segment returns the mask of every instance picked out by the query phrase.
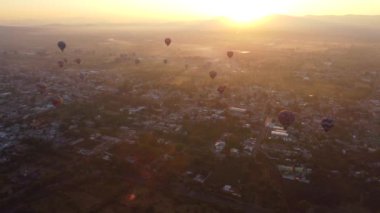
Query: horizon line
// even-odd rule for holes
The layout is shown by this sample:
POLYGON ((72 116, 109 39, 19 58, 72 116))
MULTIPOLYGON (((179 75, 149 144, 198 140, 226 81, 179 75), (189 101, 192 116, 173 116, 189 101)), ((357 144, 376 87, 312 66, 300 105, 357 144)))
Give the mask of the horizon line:
MULTIPOLYGON (((78 23, 73 22, 74 18, 81 19, 91 19, 86 17, 74 17, 62 18, 62 21, 56 21, 49 23, 42 23, 44 19, 30 19, 16 20, 18 19, 10 20, 0 20, 0 26, 7 27, 39 27, 59 25, 68 26, 98 25, 144 25, 157 24, 162 25, 169 24, 190 23, 194 22, 211 21, 221 21, 230 20, 228 17, 221 16, 217 17, 209 18, 205 18, 182 20, 146 20, 125 22, 117 21, 103 20, 95 21, 78 21, 78 23), (32 22, 37 22, 33 24, 32 22)), ((327 15, 310 14, 302 15, 278 14, 273 14, 262 17, 260 20, 267 18, 274 17, 293 17, 297 18, 318 17, 346 17, 350 16, 365 17, 373 17, 380 16, 380 14, 369 14, 371 15, 357 14, 327 15)))

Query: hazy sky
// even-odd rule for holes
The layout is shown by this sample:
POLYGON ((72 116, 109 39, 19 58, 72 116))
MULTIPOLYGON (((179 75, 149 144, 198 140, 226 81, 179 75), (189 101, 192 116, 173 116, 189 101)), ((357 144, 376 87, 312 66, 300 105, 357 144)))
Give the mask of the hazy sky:
POLYGON ((0 23, 8 21, 37 21, 46 23, 53 22, 89 22, 96 21, 119 22, 149 21, 153 20, 162 21, 203 19, 222 16, 237 20, 249 20, 256 19, 263 16, 273 14, 306 15, 312 14, 317 15, 332 15, 355 14, 371 15, 380 14, 380 0, 228 0, 124 0, 0 0, 0 23))

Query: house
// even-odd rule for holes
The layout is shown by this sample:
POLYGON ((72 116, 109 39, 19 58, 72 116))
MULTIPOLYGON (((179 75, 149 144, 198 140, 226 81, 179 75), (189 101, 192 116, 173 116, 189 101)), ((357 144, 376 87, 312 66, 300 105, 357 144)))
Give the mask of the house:
POLYGON ((230 194, 237 197, 241 197, 241 194, 237 193, 235 189, 230 185, 226 185, 222 187, 222 191, 230 194))
POLYGON ((290 137, 289 138, 289 133, 282 127, 274 125, 271 129, 271 137, 269 138, 278 139, 282 139, 284 141, 288 142, 292 141, 290 137))
POLYGON ((230 107, 229 110, 234 113, 240 113, 238 114, 243 113, 247 113, 248 112, 247 109, 235 107, 230 107))
POLYGON ((233 156, 238 157, 239 155, 239 150, 235 148, 231 148, 230 151, 231 156, 233 156))
POLYGON ((206 175, 198 174, 192 179, 196 182, 198 182, 204 184, 202 183, 206 183, 205 182, 211 174, 211 172, 210 172, 206 175))
POLYGON ((117 143, 121 142, 121 139, 115 137, 107 136, 104 135, 100 137, 100 141, 102 141, 110 143, 117 143))
POLYGON ((232 115, 237 117, 241 117, 240 118, 249 116, 248 114, 248 110, 243 108, 233 107, 229 107, 229 110, 232 115))
POLYGON ((276 130, 272 130, 271 133, 272 136, 276 136, 284 138, 284 137, 288 137, 289 135, 286 131, 276 130))
POLYGON ((298 166, 298 167, 294 165, 293 166, 277 165, 278 169, 281 174, 282 178, 289 180, 297 181, 299 182, 306 183, 310 183, 310 180, 308 179, 308 175, 310 175, 312 171, 312 169, 307 168, 303 166, 298 166))
POLYGON ((214 146, 216 154, 217 153, 221 153, 224 149, 226 145, 226 142, 220 140, 216 142, 215 142, 214 146))
POLYGON ((146 107, 145 106, 141 106, 136 108, 131 108, 129 109, 129 113, 130 115, 138 113, 146 109, 146 107))
POLYGON ((248 139, 244 141, 243 140, 242 146, 243 144, 243 149, 244 153, 248 155, 252 155, 256 144, 256 139, 254 138, 250 138, 248 139))

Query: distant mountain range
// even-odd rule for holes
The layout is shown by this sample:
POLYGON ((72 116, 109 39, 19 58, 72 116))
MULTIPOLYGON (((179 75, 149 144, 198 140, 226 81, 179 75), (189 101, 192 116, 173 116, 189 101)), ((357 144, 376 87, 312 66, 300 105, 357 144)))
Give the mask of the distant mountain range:
POLYGON ((357 15, 335 16, 305 16, 299 17, 280 15, 273 16, 267 17, 261 22, 252 28, 253 30, 262 31, 269 31, 280 32, 297 33, 319 35, 325 35, 346 36, 354 38, 376 40, 380 39, 380 16, 363 16, 357 15))
MULTIPOLYGON (((281 32, 292 33, 334 35, 351 36, 361 38, 376 39, 380 39, 380 15, 369 16, 361 15, 329 16, 298 16, 274 15, 263 18, 260 22, 258 22, 247 27, 245 30, 272 32, 281 32)), ((77 26, 86 27, 127 27, 150 28, 156 28, 164 30, 169 29, 192 30, 227 30, 229 29, 224 20, 222 18, 218 19, 194 21, 157 23, 137 23, 104 23, 82 24, 77 25, 60 23, 62 24, 54 24, 39 26, 42 27, 73 27, 77 26)), ((4 27, 0 27, 0 30, 4 30, 4 27)))
POLYGON ((263 22, 258 26, 261 28, 276 30, 310 30, 312 31, 325 30, 380 30, 380 16, 361 16, 357 15, 337 16, 305 16, 299 17, 280 15, 266 17, 263 22))

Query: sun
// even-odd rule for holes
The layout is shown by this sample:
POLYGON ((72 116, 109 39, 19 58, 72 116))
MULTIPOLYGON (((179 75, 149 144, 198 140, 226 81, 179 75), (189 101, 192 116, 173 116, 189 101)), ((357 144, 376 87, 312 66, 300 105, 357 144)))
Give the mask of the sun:
POLYGON ((230 20, 239 24, 249 23, 257 21, 267 16, 277 13, 278 9, 276 5, 265 3, 265 1, 251 0, 235 0, 231 1, 231 0, 226 1, 222 0, 219 0, 218 3, 214 4, 213 5, 209 12, 211 12, 216 15, 224 17, 230 20))
POLYGON ((246 13, 242 13, 242 11, 239 12, 226 14, 225 13, 225 17, 234 22, 243 24, 245 23, 249 23, 257 21, 267 16, 271 14, 261 14, 263 13, 258 14, 246 13))
MULTIPOLYGON (((198 16, 208 17, 213 18, 221 18, 226 21, 230 24, 238 26, 250 26, 259 23, 263 19, 268 16, 279 14, 289 14, 290 11, 288 3, 295 0, 281 0, 283 1, 275 0, 194 0, 190 1, 186 1, 186 5, 182 5, 190 11, 198 16)), ((179 2, 185 2, 185 0, 176 0, 179 2)))

